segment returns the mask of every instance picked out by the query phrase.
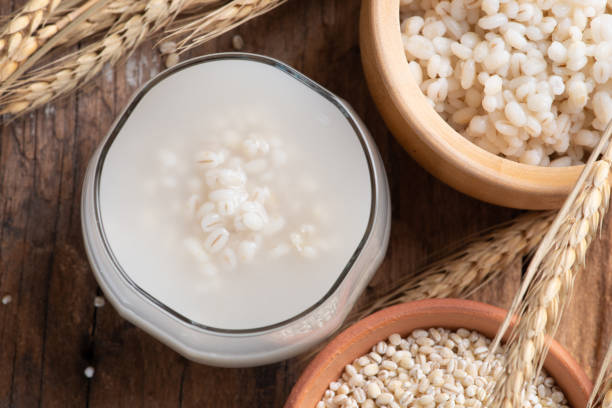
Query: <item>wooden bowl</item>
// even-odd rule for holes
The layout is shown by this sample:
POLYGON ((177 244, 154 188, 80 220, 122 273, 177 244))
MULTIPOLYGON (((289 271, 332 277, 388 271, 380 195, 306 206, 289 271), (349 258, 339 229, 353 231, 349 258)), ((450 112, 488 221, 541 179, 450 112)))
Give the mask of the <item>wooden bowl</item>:
MULTIPOLYGON (((482 303, 464 300, 450 299, 434 299, 407 303, 382 310, 360 321, 340 334, 325 347, 308 366, 294 387, 286 403, 284 408, 313 408, 323 395, 329 384, 340 376, 346 364, 350 363, 358 357, 367 353, 373 345, 394 333, 406 335, 418 328, 444 327, 452 329, 465 328, 477 331, 491 338, 494 337, 506 314, 505 310, 482 303)), ((575 408, 585 407, 592 389, 592 384, 576 361, 557 342, 553 341, 544 367, 564 392, 571 406, 575 408)))
POLYGON ((440 117, 430 105, 410 73, 400 34, 399 0, 363 0, 361 9, 360 40, 363 67, 370 91, 387 125, 397 139, 412 156, 416 160, 433 175, 454 188, 473 197, 498 205, 526 209, 555 209, 560 207, 579 176, 582 166, 554 168, 524 165, 492 154, 472 143, 457 132, 440 117))

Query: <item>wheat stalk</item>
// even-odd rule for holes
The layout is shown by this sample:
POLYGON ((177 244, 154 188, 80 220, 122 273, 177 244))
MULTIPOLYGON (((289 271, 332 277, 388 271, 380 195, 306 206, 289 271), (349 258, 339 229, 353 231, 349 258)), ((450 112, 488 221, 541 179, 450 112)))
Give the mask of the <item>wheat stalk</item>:
POLYGON ((598 407, 603 408, 612 408, 612 372, 608 377, 606 381, 602 380, 601 384, 598 384, 594 390, 598 393, 593 393, 589 402, 586 408, 594 408, 598 407))
POLYGON ((518 315, 520 319, 511 334, 508 344, 506 369, 502 378, 498 378, 491 397, 491 406, 507 408, 521 406, 525 382, 532 382, 541 369, 549 347, 549 339, 555 334, 565 307, 571 296, 575 276, 583 269, 587 249, 600 228, 609 203, 610 187, 608 178, 612 159, 612 143, 604 153, 602 159, 595 161, 609 140, 612 132, 612 123, 610 123, 596 148, 591 155, 575 187, 539 246, 528 268, 526 276, 509 312, 490 349, 490 358, 494 354, 514 315, 518 315))
POLYGON ((597 379, 589 400, 587 404, 587 408, 594 408, 597 406, 601 406, 601 408, 612 408, 612 341, 611 341, 605 356, 597 379))
POLYGON ((594 391, 588 403, 587 408, 594 408, 598 407, 603 408, 612 408, 612 373, 610 373, 607 380, 601 379, 601 383, 596 384, 594 391))
POLYGON ((607 389, 603 397, 602 406, 602 408, 612 408, 612 379, 611 377, 608 381, 606 389, 607 389))
MULTIPOLYGON (((105 36, 98 41, 49 65, 31 73, 28 77, 18 80, 0 96, 0 113, 21 114, 32 110, 48 102, 81 86, 98 73, 106 63, 114 64, 123 56, 129 53, 151 35, 159 31, 173 21, 180 12, 198 10, 216 3, 220 0, 148 0, 145 7, 128 18, 123 16, 121 21, 114 23, 105 36)), ((207 18, 213 19, 215 23, 198 30, 198 34, 205 33, 208 37, 215 36, 253 17, 262 13, 279 4, 285 0, 262 0, 256 1, 242 0, 241 7, 228 8, 224 6, 212 12, 207 12, 203 18, 205 23, 207 18), (233 16, 225 15, 232 12, 233 16), (222 9, 223 13, 217 13, 222 9)), ((238 3, 233 1, 228 4, 238 3)))
POLYGON ((177 38, 183 38, 177 43, 178 51, 184 52, 226 32, 249 20, 267 12, 284 3, 287 0, 232 0, 223 6, 211 12, 198 16, 189 17, 178 21, 168 31, 168 36, 163 40, 174 40, 177 38))

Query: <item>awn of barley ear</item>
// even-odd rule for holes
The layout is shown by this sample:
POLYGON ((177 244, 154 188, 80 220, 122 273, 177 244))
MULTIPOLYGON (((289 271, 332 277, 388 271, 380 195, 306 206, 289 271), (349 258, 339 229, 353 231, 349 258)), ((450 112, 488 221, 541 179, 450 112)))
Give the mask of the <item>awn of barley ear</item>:
POLYGON ((502 326, 497 334, 491 349, 492 356, 509 326, 512 316, 517 315, 519 319, 508 340, 506 370, 491 395, 491 407, 505 407, 520 406, 521 391, 525 382, 531 383, 540 372, 549 347, 549 340, 555 334, 565 307, 571 297, 575 277, 583 268, 587 250, 600 228, 608 207, 610 193, 609 174, 612 161, 612 144, 608 144, 612 130, 612 123, 610 123, 586 165, 575 187, 540 244, 527 270, 526 276, 502 326), (596 160, 607 144, 602 159, 596 160))
POLYGON ((591 395, 587 404, 587 408, 594 408, 598 407, 603 408, 612 408, 612 341, 611 341, 603 361, 591 395))

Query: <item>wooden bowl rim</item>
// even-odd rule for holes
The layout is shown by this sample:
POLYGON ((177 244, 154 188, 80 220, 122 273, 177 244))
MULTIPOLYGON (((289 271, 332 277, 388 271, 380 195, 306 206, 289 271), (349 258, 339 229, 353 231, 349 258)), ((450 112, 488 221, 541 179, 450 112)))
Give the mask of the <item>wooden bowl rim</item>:
MULTIPOLYGON (((315 384, 320 373, 330 369, 336 359, 351 348, 359 340, 394 323, 420 316, 447 316, 451 313, 461 315, 468 319, 483 319, 500 325, 507 314, 506 310, 484 303, 461 299, 427 299, 402 304, 386 308, 359 321, 339 334, 326 346, 318 354, 305 369, 292 390, 284 408, 313 408, 303 406, 303 401, 310 390, 315 384)), ((544 367, 556 381, 561 371, 569 374, 569 380, 562 386, 558 383, 567 395, 568 384, 573 384, 577 387, 573 390, 583 399, 585 404, 588 399, 593 386, 586 374, 569 352, 553 339, 550 348, 544 367)))
MULTIPOLYGON (((361 7, 369 9, 362 16, 369 16, 369 21, 362 22, 362 27, 367 26, 370 31, 376 68, 381 77, 385 90, 405 122, 411 125, 420 141, 455 168, 474 180, 494 185, 499 185, 511 190, 520 191, 534 196, 545 195, 566 195, 579 175, 584 165, 559 168, 528 165, 503 158, 486 151, 470 141, 457 132, 431 107, 412 76, 403 50, 399 17, 399 0, 364 0, 361 7)), ((409 136, 395 131, 394 135, 406 149, 411 145, 409 136)))

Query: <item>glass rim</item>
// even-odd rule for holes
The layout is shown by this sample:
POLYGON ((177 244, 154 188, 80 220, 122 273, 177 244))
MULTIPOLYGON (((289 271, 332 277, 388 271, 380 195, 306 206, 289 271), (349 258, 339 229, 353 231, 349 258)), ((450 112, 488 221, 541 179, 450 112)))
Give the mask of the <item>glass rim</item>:
POLYGON ((192 58, 163 71, 143 85, 132 98, 115 123, 103 142, 95 164, 93 198, 96 230, 101 238, 103 248, 119 275, 131 288, 152 305, 176 320, 193 328, 221 335, 247 335, 260 334, 284 327, 299 320, 314 311, 331 297, 341 285, 359 256, 372 232, 378 204, 378 183, 373 158, 373 153, 367 140, 367 132, 356 117, 340 98, 295 69, 276 59, 262 55, 238 52, 218 53, 192 58), (196 65, 220 60, 244 60, 262 63, 275 68, 303 84, 329 101, 336 107, 349 123, 359 141, 366 159, 370 178, 371 190, 370 216, 363 237, 336 280, 321 298, 309 307, 297 314, 278 323, 247 329, 224 329, 206 325, 192 320, 161 301, 138 285, 123 268, 115 255, 107 238, 101 214, 100 197, 100 182, 106 157, 114 141, 137 105, 150 90, 163 80, 180 71, 196 65))

